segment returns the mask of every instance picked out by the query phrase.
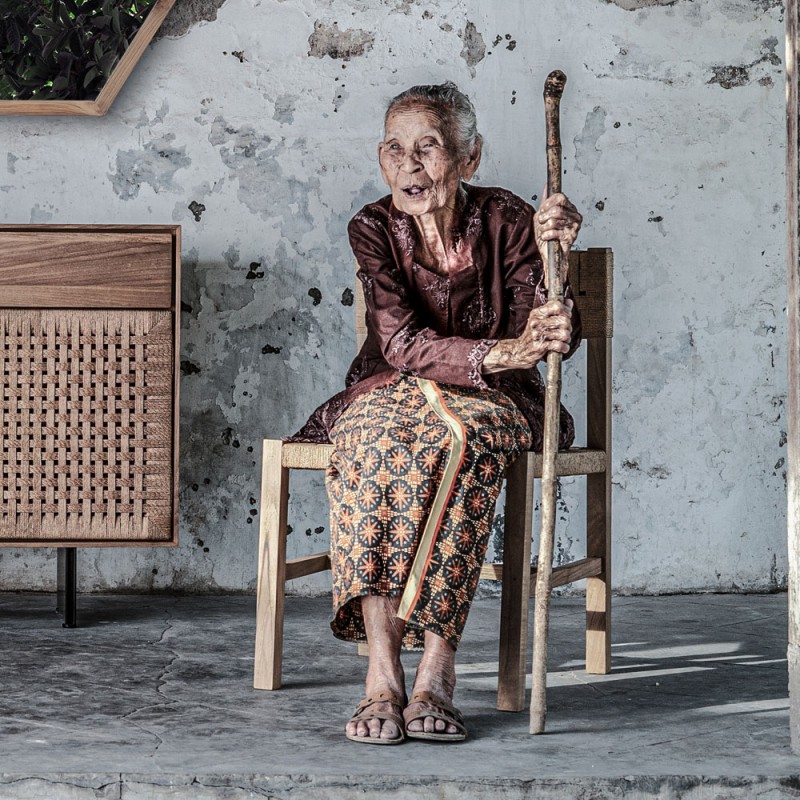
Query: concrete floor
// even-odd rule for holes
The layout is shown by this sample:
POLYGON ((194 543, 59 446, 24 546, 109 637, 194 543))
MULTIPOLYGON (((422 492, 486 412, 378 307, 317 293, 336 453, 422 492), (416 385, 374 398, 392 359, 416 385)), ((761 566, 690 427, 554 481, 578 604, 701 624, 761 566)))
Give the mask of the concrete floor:
MULTIPOLYGON (((723 798, 800 798, 800 760, 789 749, 786 661, 786 596, 699 595, 615 599, 613 673, 590 677, 582 671, 581 599, 555 598, 552 612, 547 735, 529 737, 527 715, 495 712, 497 598, 476 600, 462 645, 456 702, 465 713, 471 736, 463 745, 444 746, 421 742, 381 748, 349 743, 342 734, 343 723, 360 697, 365 661, 328 634, 328 599, 288 598, 283 689, 274 693, 251 689, 254 601, 252 597, 81 596, 79 629, 62 630, 51 595, 0 594, 0 798, 141 800, 283 798, 515 798, 723 798)), ((404 656, 410 675, 418 656, 404 656)))

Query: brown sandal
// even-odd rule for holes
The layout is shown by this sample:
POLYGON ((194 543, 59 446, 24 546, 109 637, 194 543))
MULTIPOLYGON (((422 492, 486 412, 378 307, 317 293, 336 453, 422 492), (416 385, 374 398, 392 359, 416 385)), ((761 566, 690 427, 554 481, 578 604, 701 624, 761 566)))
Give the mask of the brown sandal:
POLYGON ((459 742, 466 739, 467 732, 461 712, 447 701, 428 692, 422 691, 413 694, 409 705, 417 703, 427 704, 427 708, 420 711, 411 712, 407 706, 404 710, 403 715, 406 726, 406 737, 411 738, 445 742, 459 742), (413 731, 408 730, 408 724, 413 721, 424 720, 425 716, 443 720, 449 725, 453 725, 458 729, 456 733, 413 731))
POLYGON ((394 745, 402 743, 405 739, 405 728, 402 713, 405 704, 403 700, 390 692, 381 692, 374 696, 368 697, 359 703, 349 721, 366 721, 372 719, 376 719, 392 721, 397 725, 400 732, 399 737, 390 739, 377 738, 346 733, 348 739, 355 742, 380 745, 394 745), (399 712, 369 710, 371 706, 380 703, 389 703, 399 712))

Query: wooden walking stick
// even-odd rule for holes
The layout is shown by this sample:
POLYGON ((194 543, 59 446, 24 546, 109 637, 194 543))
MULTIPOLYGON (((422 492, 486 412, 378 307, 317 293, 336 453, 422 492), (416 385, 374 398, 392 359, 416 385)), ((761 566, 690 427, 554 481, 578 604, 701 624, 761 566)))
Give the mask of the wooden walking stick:
MULTIPOLYGON (((535 591, 534 638, 532 673, 532 693, 530 717, 530 734, 543 734, 545 726, 548 627, 551 590, 556 506, 556 479, 555 460, 558 452, 562 353, 549 352, 546 359, 547 367, 541 491, 541 527, 535 591)), ((544 103, 545 107, 548 196, 561 191, 561 164, 562 154, 560 136, 559 109, 560 101, 566 82, 566 74, 556 69, 548 75, 544 87, 544 103)), ((560 242, 551 240, 547 242, 548 299, 563 302, 562 268, 563 258, 560 242)))

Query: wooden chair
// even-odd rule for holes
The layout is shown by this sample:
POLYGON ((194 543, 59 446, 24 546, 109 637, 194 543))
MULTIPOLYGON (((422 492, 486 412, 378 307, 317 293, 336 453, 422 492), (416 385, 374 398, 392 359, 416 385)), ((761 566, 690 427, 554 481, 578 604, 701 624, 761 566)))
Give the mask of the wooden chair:
MULTIPOLYGON (((572 448, 557 455, 557 475, 587 475, 587 557, 553 568, 553 587, 586 578, 586 671, 603 674, 610 670, 611 484, 611 423, 612 287, 613 257, 611 249, 593 248, 570 253, 570 280, 581 312, 587 359, 586 372, 587 448, 572 448)), ((289 471, 293 469, 325 470, 333 449, 332 445, 292 443, 265 438, 263 445, 254 686, 260 689, 278 689, 281 684, 285 581, 331 569, 327 551, 286 561, 286 541, 289 471)), ((530 568, 534 479, 541 476, 542 454, 527 451, 508 469, 505 506, 504 563, 483 565, 481 579, 502 580, 498 690, 497 709, 517 712, 524 709, 529 599, 535 586, 535 569, 530 568)), ((359 347, 366 336, 360 281, 356 281, 356 332, 359 347)))

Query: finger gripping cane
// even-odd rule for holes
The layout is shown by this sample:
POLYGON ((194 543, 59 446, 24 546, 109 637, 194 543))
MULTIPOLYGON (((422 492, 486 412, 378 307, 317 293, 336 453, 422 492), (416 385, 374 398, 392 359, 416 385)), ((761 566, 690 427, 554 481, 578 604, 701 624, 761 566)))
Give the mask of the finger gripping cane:
MULTIPOLYGON (((542 734, 545 727, 548 625, 552 578, 552 562, 554 543, 556 497, 556 474, 555 463, 558 448, 562 353, 550 351, 547 356, 547 367, 541 489, 541 525, 535 596, 530 734, 542 734)), ((544 84, 548 196, 561 191, 561 164, 562 156, 560 136, 559 111, 560 100, 566 83, 566 75, 557 69, 549 74, 544 84)), ((563 302, 562 270, 563 254, 559 242, 551 240, 547 241, 548 299, 563 302)))

